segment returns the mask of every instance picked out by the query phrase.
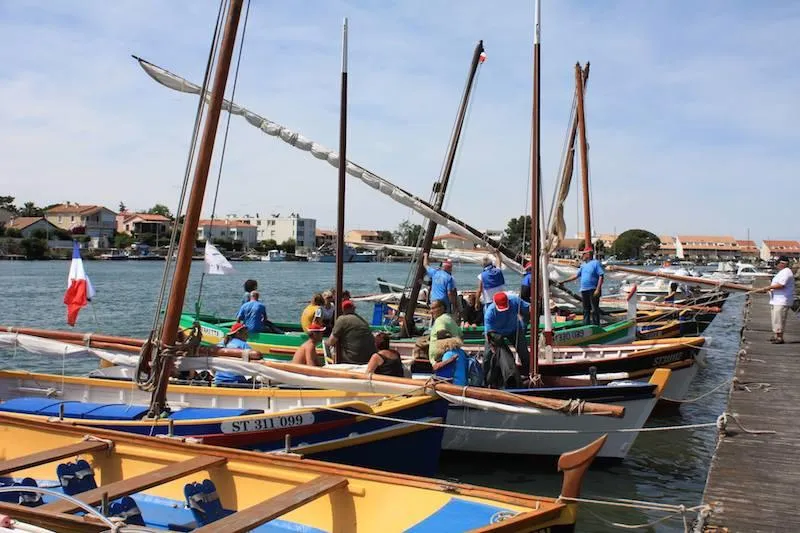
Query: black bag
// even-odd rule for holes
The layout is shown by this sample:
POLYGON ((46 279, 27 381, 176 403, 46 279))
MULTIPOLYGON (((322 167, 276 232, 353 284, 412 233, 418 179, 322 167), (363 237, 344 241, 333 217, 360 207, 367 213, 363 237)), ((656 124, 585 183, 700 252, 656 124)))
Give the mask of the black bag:
POLYGON ((514 356, 504 336, 489 332, 488 337, 489 341, 484 360, 484 374, 486 382, 486 386, 497 389, 516 388, 521 388, 521 379, 514 356))

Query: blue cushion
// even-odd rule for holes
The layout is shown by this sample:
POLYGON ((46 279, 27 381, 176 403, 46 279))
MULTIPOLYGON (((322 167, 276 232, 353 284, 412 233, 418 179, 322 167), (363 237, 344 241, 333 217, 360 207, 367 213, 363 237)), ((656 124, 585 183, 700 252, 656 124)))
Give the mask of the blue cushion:
POLYGON ((170 418, 174 420, 191 420, 241 416, 255 414, 261 414, 265 411, 257 409, 231 408, 185 408, 171 413, 170 418))
POLYGON ((62 401, 48 398, 30 397, 23 397, 9 400, 0 404, 0 411, 33 414, 38 414, 39 411, 54 406, 57 410, 62 401))
POLYGON ((446 531, 466 531, 490 525, 507 513, 511 516, 517 515, 514 511, 490 505, 453 498, 451 498, 445 505, 425 519, 405 531, 409 533, 430 533, 446 531))
POLYGON ((37 414, 51 416, 59 416, 60 405, 63 405, 65 418, 83 418, 86 413, 104 405, 102 404, 76 401, 63 401, 58 404, 49 406, 38 411, 37 414))
POLYGON ((148 412, 148 407, 135 405, 121 404, 112 404, 104 405, 96 404, 96 408, 84 414, 83 418, 94 420, 112 420, 127 421, 140 419, 148 412))

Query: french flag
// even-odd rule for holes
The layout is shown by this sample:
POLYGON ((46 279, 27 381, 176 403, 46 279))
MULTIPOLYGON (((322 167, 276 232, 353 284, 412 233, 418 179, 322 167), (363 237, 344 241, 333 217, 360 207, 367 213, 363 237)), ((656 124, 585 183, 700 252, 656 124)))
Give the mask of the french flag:
POLYGON ((80 309, 86 305, 95 295, 95 291, 84 269, 80 253, 80 249, 77 241, 74 241, 73 251, 70 269, 68 277, 68 287, 64 297, 64 303, 67 307, 67 321, 70 326, 74 326, 76 322, 80 309))

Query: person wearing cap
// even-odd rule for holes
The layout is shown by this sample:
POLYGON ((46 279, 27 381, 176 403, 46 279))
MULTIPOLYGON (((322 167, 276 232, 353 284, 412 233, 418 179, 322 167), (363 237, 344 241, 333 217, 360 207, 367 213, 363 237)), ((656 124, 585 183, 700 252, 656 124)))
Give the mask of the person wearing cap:
POLYGON ((574 280, 580 277, 580 290, 582 299, 583 315, 583 321, 584 325, 600 325, 600 299, 604 278, 604 270, 599 260, 593 258, 593 251, 591 247, 586 247, 582 252, 582 263, 577 273, 569 277, 560 283, 561 284, 574 280))
POLYGON ((336 347, 337 362, 341 363, 362 364, 367 364, 375 350, 374 339, 369 325, 366 320, 355 313, 355 303, 351 300, 347 299, 342 301, 342 313, 336 320, 327 342, 329 347, 336 347))
POLYGON ((431 305, 430 311, 433 321, 429 332, 428 351, 429 359, 432 365, 437 362, 435 351, 435 345, 439 331, 445 330, 450 332, 453 337, 462 337, 461 329, 458 324, 448 312, 444 306, 444 302, 435 299, 431 305))
POLYGON ((440 299, 444 305, 447 312, 452 313, 455 317, 459 315, 459 310, 457 296, 457 291, 452 273, 452 263, 449 259, 444 261, 440 269, 435 269, 429 265, 429 259, 427 253, 423 255, 423 264, 428 275, 431 279, 430 301, 434 302, 440 299))
MULTIPOLYGON (((233 324, 229 331, 217 345, 218 347, 235 349, 248 350, 253 348, 247 343, 248 333, 248 328, 243 322, 238 322, 233 324)), ((244 376, 231 372, 219 370, 214 373, 214 384, 219 385, 241 383, 246 383, 249 381, 244 376)))
POLYGON ((515 347, 522 369, 521 374, 528 375, 530 369, 528 342, 526 336, 526 329, 520 317, 530 313, 530 305, 515 295, 509 295, 506 291, 495 294, 492 303, 486 309, 484 319, 484 328, 486 339, 486 350, 489 350, 489 340, 491 335, 499 335, 515 347))
POLYGON ((304 308, 301 314, 300 324, 303 331, 308 332, 309 328, 315 319, 322 323, 322 306, 325 305, 325 301, 321 293, 317 293, 313 295, 311 302, 304 308))
POLYGON ((787 256, 780 256, 778 260, 777 267, 778 271, 772 279, 771 284, 761 291, 770 291, 770 296, 771 316, 772 328, 774 335, 769 341, 776 344, 784 344, 784 331, 789 309, 793 303, 795 291, 795 282, 793 273, 789 266, 789 260, 787 256))
POLYGON ((317 361, 317 357, 316 346, 322 341, 325 330, 325 327, 320 320, 316 319, 311 322, 305 330, 309 338, 295 351, 291 362, 295 364, 299 364, 311 366, 318 366, 317 361))
MULTIPOLYGON (((495 262, 490 255, 485 255, 482 260, 483 270, 478 276, 479 281, 477 293, 482 301, 484 309, 491 304, 496 293, 505 291, 505 282, 502 270, 500 269, 501 261, 500 253, 498 251, 495 256, 495 262)), ((480 304, 476 303, 476 306, 480 304)))

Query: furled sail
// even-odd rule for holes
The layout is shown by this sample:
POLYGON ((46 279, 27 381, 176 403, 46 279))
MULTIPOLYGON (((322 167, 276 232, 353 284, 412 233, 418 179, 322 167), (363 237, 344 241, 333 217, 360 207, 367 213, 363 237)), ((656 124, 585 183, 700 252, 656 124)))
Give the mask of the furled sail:
MULTIPOLYGON (((347 161, 346 172, 401 204, 412 209, 419 214, 446 228, 453 233, 490 249, 499 251, 503 262, 507 267, 519 273, 523 272, 523 266, 514 259, 515 253, 476 229, 441 210, 436 209, 429 203, 354 163, 347 161)), ((323 146, 287 128, 238 105, 225 100, 222 108, 233 114, 241 116, 251 124, 267 134, 280 139, 298 149, 309 152, 316 158, 327 161, 331 166, 338 168, 339 161, 338 153, 323 146)), ((200 95, 201 87, 149 62, 134 56, 146 73, 159 83, 171 89, 181 92, 200 95)))

